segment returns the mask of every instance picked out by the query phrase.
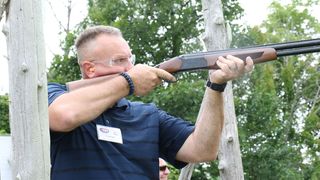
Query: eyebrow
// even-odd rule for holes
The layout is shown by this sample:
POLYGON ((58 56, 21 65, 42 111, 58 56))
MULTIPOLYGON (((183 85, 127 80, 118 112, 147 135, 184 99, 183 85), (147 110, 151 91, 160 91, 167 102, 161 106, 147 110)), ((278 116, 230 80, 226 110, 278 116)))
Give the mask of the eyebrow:
POLYGON ((128 54, 114 54, 112 57, 113 59, 118 58, 127 58, 132 56, 132 54, 129 54, 129 57, 128 54))

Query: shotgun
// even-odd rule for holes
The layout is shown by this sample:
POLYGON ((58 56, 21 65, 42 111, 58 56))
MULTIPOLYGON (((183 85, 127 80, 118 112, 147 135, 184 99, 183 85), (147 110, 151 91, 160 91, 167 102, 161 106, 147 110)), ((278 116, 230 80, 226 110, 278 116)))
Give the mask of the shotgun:
MULTIPOLYGON (((165 70, 170 73, 175 73, 189 71, 208 69, 218 69, 216 62, 219 56, 223 56, 232 55, 239 58, 243 60, 249 56, 253 59, 254 64, 257 64, 275 60, 280 57, 303 54, 309 53, 320 52, 320 38, 315 39, 296 41, 263 45, 240 48, 236 48, 230 49, 213 51, 201 52, 189 54, 182 55, 172 58, 157 65, 155 67, 165 70)), ((99 83, 116 76, 112 76, 100 77, 88 80, 79 80, 66 83, 67 89, 70 91, 87 85, 95 82, 99 83)))
POLYGON ((216 62, 219 56, 223 56, 232 55, 239 58, 243 60, 249 56, 253 59, 254 64, 257 64, 275 60, 279 57, 309 53, 320 52, 320 38, 316 39, 306 40, 281 43, 264 45, 233 49, 222 50, 203 52, 196 53, 183 55, 175 57, 157 65, 156 67, 163 69, 171 73, 175 73, 179 72, 196 70, 203 69, 218 69, 216 62))

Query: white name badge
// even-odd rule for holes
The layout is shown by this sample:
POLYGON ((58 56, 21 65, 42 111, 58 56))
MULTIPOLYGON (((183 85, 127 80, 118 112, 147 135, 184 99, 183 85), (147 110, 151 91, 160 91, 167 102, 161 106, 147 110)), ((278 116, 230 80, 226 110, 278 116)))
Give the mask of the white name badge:
POLYGON ((101 125, 99 125, 97 123, 96 128, 97 126, 97 131, 98 139, 100 140, 112 142, 116 143, 123 144, 122 136, 121 131, 119 128, 110 127, 101 125))

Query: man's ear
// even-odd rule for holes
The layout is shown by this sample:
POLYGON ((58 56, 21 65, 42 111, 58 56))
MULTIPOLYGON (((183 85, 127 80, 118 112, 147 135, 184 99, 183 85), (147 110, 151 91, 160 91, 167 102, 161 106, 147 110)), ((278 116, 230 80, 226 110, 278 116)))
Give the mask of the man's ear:
POLYGON ((89 78, 91 78, 95 77, 95 71, 96 73, 95 64, 89 61, 84 61, 82 64, 83 71, 85 75, 89 78))

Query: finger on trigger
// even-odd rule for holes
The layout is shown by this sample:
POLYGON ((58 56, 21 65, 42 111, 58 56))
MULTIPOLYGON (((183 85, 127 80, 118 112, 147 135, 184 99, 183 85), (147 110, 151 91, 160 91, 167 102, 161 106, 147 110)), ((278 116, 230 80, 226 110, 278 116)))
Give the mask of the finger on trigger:
POLYGON ((176 80, 176 79, 173 75, 166 71, 165 70, 156 68, 156 71, 155 71, 159 78, 161 78, 163 80, 171 82, 175 82, 176 80))

